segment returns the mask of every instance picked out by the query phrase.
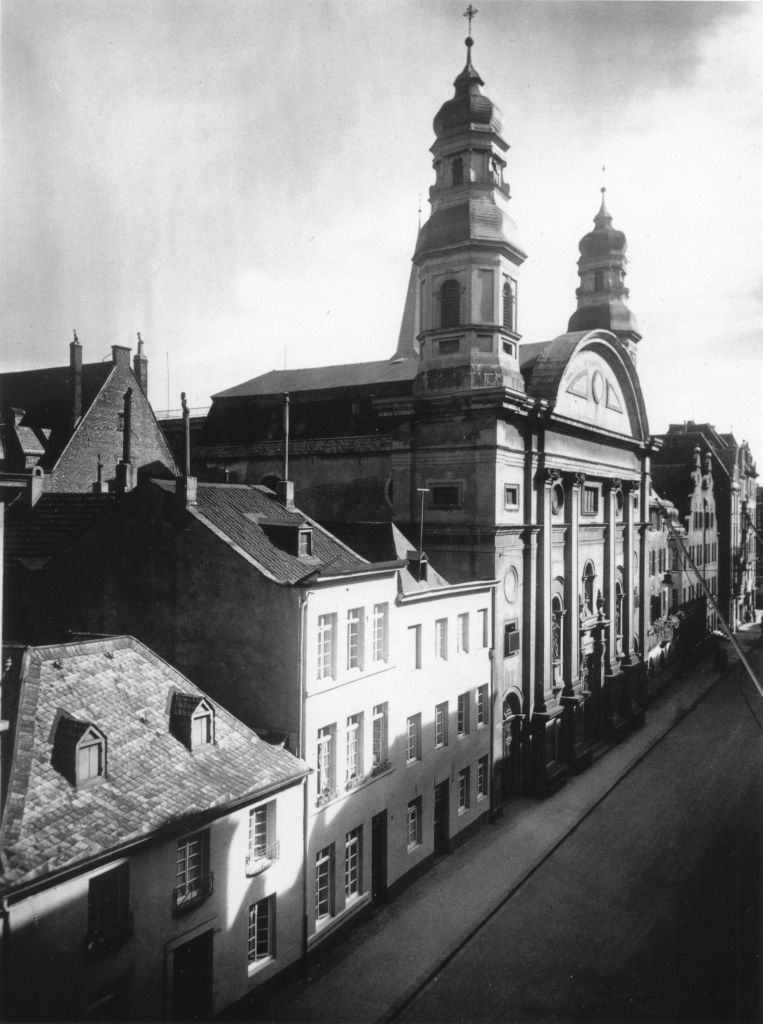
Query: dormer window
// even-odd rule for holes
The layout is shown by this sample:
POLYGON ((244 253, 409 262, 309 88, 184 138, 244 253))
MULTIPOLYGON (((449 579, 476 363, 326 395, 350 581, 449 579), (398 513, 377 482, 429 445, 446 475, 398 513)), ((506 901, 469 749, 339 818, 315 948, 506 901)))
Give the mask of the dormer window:
POLYGON ((312 556, 313 550, 313 543, 312 530, 308 528, 306 529, 300 529, 298 535, 298 557, 307 557, 312 556))
POLYGON ((69 782, 78 787, 89 784, 106 776, 106 737, 94 724, 77 720, 62 712, 58 718, 54 731, 52 765, 65 776, 69 782))
POLYGON ((170 712, 170 733, 191 751, 202 749, 215 743, 215 718, 213 705, 202 696, 174 692, 172 696, 170 712))

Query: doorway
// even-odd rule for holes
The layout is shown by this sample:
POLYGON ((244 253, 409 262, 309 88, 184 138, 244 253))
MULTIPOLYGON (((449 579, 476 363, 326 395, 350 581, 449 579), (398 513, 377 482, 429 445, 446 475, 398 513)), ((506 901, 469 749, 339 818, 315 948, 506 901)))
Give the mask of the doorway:
POLYGON ((449 852, 449 781, 447 779, 435 786, 434 797, 434 853, 436 857, 449 852))
POLYGON ((372 818, 371 880, 372 898, 375 902, 381 902, 386 898, 387 886, 387 811, 384 810, 372 818))
POLYGON ((213 930, 211 929, 173 950, 172 988, 172 1018, 177 1021, 198 1021, 210 1018, 212 1011, 213 949, 213 930))

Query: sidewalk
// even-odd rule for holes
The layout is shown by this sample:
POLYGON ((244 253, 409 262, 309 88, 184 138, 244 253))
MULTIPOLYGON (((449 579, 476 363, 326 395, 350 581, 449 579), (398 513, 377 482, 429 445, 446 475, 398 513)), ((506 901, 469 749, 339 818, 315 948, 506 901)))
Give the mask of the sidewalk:
MULTIPOLYGON (((485 827, 451 855, 436 862, 432 870, 390 904, 380 907, 373 917, 311 965, 308 978, 258 1000, 255 992, 251 1019, 281 1021, 318 1021, 349 1022, 389 1020, 483 923, 533 873, 636 764, 708 693, 721 676, 708 653, 686 674, 650 703, 643 728, 630 736, 547 800, 541 802, 524 798, 513 799, 504 809, 504 817, 485 827)), ((760 626, 742 629, 737 637, 745 651, 760 643, 760 626)), ((739 662, 732 654, 729 670, 734 671, 739 662)), ((247 1011, 235 1015, 243 1020, 247 1011)))

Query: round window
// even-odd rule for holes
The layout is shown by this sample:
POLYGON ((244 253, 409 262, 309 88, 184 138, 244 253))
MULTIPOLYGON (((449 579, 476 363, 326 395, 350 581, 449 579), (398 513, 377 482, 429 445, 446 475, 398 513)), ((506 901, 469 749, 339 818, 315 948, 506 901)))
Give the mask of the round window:
POLYGON ((551 488, 551 509, 553 514, 558 514, 564 509, 564 490, 561 484, 557 483, 551 488))
POLYGON ((505 572, 503 584, 504 594, 507 601, 512 602, 515 600, 518 592, 518 584, 519 582, 517 570, 514 566, 509 566, 505 572))

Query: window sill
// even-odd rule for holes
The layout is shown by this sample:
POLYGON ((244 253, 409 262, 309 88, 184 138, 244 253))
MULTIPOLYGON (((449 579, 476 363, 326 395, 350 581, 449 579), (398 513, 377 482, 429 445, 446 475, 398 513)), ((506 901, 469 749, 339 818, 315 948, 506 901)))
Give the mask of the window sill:
POLYGON ((370 903, 371 899, 371 892, 365 892, 352 898, 340 912, 329 915, 315 922, 315 929, 312 935, 308 937, 308 948, 321 941, 352 916, 370 903))
POLYGON ((464 815, 468 812, 469 808, 470 807, 464 806, 466 807, 459 807, 457 812, 459 817, 464 815))
POLYGON ((422 843, 417 841, 416 843, 410 844, 407 845, 407 851, 409 854, 421 849, 422 847, 422 843))
POLYGON ((248 977, 250 978, 260 973, 269 966, 275 963, 275 958, 272 954, 266 957, 258 960, 249 961, 248 966, 248 977))

